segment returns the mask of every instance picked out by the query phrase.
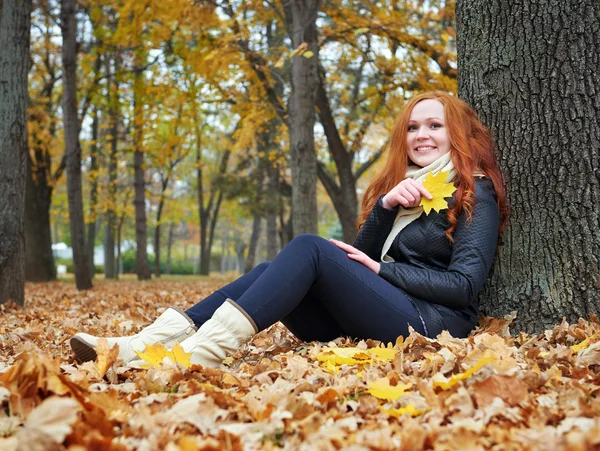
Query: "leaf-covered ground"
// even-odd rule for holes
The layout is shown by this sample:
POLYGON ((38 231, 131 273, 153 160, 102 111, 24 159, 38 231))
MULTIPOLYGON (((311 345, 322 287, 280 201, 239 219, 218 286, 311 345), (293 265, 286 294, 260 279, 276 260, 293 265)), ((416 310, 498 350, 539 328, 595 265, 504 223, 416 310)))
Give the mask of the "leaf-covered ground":
POLYGON ((193 281, 97 282, 93 291, 78 293, 72 283, 31 284, 26 287, 27 309, 0 306, 0 449, 237 450, 245 449, 354 450, 475 450, 479 449, 576 450, 600 449, 600 324, 595 317, 572 325, 564 323, 537 336, 521 334, 512 338, 508 333, 509 319, 488 319, 468 339, 456 339, 444 333, 432 341, 415 333, 385 349, 377 342, 353 342, 342 338, 330 343, 301 343, 278 324, 260 334, 220 369, 174 366, 163 366, 146 370, 128 370, 112 360, 109 350, 99 353, 98 362, 75 363, 67 341, 77 330, 105 336, 135 333, 171 304, 186 309, 224 283, 224 279, 213 278, 193 281))

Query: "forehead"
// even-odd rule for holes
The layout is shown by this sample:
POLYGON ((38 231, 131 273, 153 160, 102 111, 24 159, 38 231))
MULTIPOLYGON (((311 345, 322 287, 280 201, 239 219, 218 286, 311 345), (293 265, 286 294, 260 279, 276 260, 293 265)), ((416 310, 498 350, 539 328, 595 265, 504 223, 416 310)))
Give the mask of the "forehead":
POLYGON ((444 119, 444 107, 442 103, 437 100, 433 99, 424 99, 416 104, 413 108, 410 115, 410 120, 424 120, 433 117, 444 119))

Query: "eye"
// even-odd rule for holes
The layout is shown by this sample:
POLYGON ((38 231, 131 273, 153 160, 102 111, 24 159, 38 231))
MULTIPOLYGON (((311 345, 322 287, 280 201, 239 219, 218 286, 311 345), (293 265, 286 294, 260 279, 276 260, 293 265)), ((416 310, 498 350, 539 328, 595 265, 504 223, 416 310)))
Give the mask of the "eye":
POLYGON ((436 122, 432 123, 431 122, 430 128, 434 129, 438 129, 443 127, 443 125, 439 123, 434 123, 436 122))
POLYGON ((408 127, 408 132, 417 130, 417 126, 413 124, 410 124, 408 127))

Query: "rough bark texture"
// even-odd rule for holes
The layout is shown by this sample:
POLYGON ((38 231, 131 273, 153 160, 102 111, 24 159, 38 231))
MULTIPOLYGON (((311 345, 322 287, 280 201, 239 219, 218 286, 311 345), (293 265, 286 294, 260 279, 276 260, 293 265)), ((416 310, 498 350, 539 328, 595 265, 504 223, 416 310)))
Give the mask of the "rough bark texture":
POLYGON ((517 310, 517 329, 537 331, 555 324, 565 317, 571 321, 598 312, 598 295, 600 288, 600 167, 600 13, 597 0, 526 2, 512 2, 509 8, 502 0, 458 0, 457 5, 457 43, 459 59, 459 95, 473 106, 493 132, 507 186, 511 211, 509 226, 503 237, 495 268, 480 298, 484 313, 495 316, 517 310))
POLYGON ((77 27, 75 15, 75 0, 62 0, 61 5, 61 25, 63 41, 62 51, 63 71, 63 106, 67 180, 70 228, 76 283, 77 288, 81 290, 91 288, 92 284, 87 257, 87 250, 85 246, 85 228, 83 210, 81 172, 81 150, 79 140, 79 123, 77 114, 76 83, 76 33, 77 27))
POLYGON ((6 0, 0 3, 0 81, 0 194, 0 279, 0 304, 10 300, 20 305, 24 305, 25 253, 24 220, 25 181, 27 146, 27 107, 28 103, 27 80, 29 57, 30 18, 32 5, 31 0, 6 0))
POLYGON ((292 179, 293 234, 298 235, 304 233, 317 233, 318 226, 317 217, 317 201, 316 197, 317 165, 314 142, 315 104, 319 82, 318 69, 318 31, 315 23, 321 0, 291 0, 284 3, 286 20, 290 25, 292 44, 295 49, 304 44, 307 50, 314 53, 310 58, 297 54, 293 57, 291 67, 291 83, 292 87, 288 105, 292 179))
POLYGON ((134 198, 135 214, 136 246, 136 273, 139 280, 146 280, 151 278, 151 271, 148 263, 147 248, 147 224, 145 190, 145 177, 144 154, 142 142, 143 140, 143 116, 142 118, 143 107, 141 99, 141 93, 143 89, 143 74, 140 68, 143 61, 136 61, 136 68, 134 86, 134 173, 135 196, 134 198))

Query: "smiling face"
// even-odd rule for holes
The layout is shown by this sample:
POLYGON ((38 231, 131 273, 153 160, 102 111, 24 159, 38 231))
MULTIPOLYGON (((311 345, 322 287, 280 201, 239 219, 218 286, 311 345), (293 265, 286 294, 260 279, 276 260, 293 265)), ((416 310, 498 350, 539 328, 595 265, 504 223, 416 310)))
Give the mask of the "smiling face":
POLYGON ((443 104, 437 100, 431 99, 424 99, 416 104, 412 110, 410 116, 407 133, 407 146, 409 159, 415 164, 421 167, 427 166, 440 157, 450 151, 450 141, 447 130, 445 120, 445 113, 443 104))

